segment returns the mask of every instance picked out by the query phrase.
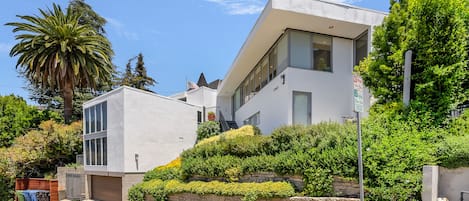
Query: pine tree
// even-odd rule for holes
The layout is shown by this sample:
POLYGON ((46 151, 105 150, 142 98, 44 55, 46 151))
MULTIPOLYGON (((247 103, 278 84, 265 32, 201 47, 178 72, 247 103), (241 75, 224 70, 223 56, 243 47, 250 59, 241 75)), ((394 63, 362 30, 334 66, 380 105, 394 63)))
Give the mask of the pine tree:
POLYGON ((148 86, 154 86, 157 82, 152 78, 147 75, 147 71, 145 65, 144 67, 143 55, 140 53, 139 55, 133 58, 129 59, 128 63, 127 63, 125 72, 123 73, 119 84, 122 86, 128 86, 147 91, 152 92, 154 92, 148 88, 150 87, 148 86), (137 59, 136 66, 133 70, 131 63, 134 59, 137 59))

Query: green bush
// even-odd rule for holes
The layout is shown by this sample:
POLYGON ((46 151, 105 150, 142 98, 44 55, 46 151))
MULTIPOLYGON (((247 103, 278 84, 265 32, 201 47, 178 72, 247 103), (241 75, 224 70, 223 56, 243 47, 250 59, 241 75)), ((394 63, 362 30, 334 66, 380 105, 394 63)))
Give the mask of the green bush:
POLYGON ((204 144, 200 145, 185 151, 180 155, 184 158, 192 158, 194 157, 207 158, 215 156, 230 155, 241 157, 246 157, 255 156, 263 154, 266 154, 270 152, 270 148, 271 138, 264 136, 254 136, 242 136, 230 139, 221 140, 216 143, 204 144))
POLYGON ((199 125, 197 131, 197 141, 203 140, 203 139, 218 135, 220 134, 220 125, 218 122, 214 121, 207 121, 200 124, 199 125))
POLYGON ((129 191, 129 201, 143 201, 145 195, 151 195, 156 201, 163 201, 168 199, 168 195, 180 193, 191 193, 201 195, 211 194, 223 196, 241 196, 245 198, 242 200, 254 201, 258 198, 287 197, 294 195, 294 190, 290 183, 284 182, 247 183, 227 183, 215 181, 209 182, 204 182, 196 181, 187 183, 183 183, 178 180, 171 180, 167 181, 157 180, 153 180, 134 185, 129 191))
POLYGON ((156 168, 145 173, 144 177, 144 181, 148 181, 156 179, 165 180, 183 179, 182 178, 182 172, 181 168, 177 167, 170 167, 172 168, 168 168, 160 169, 156 168))
POLYGON ((446 138, 443 142, 439 144, 438 149, 439 165, 448 168, 469 167, 469 134, 464 136, 450 136, 446 138))
POLYGON ((330 173, 330 171, 318 168, 311 168, 304 171, 303 180, 305 184, 304 190, 303 191, 307 196, 318 197, 333 196, 333 188, 332 184, 333 182, 333 178, 330 173))

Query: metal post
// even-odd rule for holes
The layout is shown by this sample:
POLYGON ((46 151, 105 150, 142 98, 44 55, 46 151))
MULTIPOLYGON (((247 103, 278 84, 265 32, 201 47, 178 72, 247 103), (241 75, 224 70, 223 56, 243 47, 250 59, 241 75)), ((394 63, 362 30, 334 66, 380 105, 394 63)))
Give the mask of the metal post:
POLYGON ((412 50, 408 50, 405 54, 404 76, 403 91, 403 102, 405 106, 408 106, 410 101, 410 96, 411 80, 412 54, 412 50))
POLYGON ((360 113, 358 112, 356 112, 357 118, 357 124, 358 142, 358 163, 359 177, 360 195, 360 201, 364 201, 364 193, 363 176, 363 171, 362 152, 362 147, 361 132, 360 117, 360 113))

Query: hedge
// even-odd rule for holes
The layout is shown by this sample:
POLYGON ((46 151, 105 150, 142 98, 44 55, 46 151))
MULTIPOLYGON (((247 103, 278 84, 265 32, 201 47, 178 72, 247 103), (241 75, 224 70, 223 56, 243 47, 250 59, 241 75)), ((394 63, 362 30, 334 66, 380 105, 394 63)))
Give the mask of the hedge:
POLYGON ((227 183, 215 181, 209 182, 193 181, 195 182, 183 183, 178 180, 170 180, 166 181, 160 180, 153 180, 145 182, 133 186, 129 191, 129 201, 144 201, 146 195, 150 195, 157 201, 163 201, 168 200, 168 196, 171 194, 184 193, 191 193, 201 195, 211 194, 223 196, 242 196, 245 201, 253 201, 259 198, 289 197, 295 194, 294 189, 289 183, 285 182, 246 183, 227 183))

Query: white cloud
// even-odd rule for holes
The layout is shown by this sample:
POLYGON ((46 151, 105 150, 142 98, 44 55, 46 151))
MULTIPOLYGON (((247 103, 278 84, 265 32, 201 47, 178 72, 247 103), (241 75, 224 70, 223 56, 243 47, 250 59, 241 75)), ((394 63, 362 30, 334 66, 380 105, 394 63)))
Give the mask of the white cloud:
POLYGON ((9 53, 11 49, 13 46, 13 45, 8 43, 4 43, 0 42, 0 52, 4 53, 6 53, 4 52, 9 53))
POLYGON ((261 0, 206 0, 206 1, 218 4, 224 8, 228 14, 233 15, 259 14, 263 9, 264 7, 264 2, 261 0))
POLYGON ((125 38, 129 40, 139 40, 139 37, 137 33, 133 32, 127 31, 125 25, 117 19, 107 17, 105 18, 108 24, 115 30, 118 35, 125 38))

